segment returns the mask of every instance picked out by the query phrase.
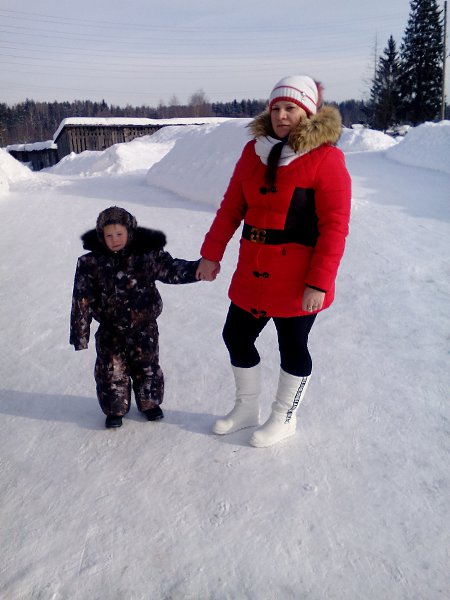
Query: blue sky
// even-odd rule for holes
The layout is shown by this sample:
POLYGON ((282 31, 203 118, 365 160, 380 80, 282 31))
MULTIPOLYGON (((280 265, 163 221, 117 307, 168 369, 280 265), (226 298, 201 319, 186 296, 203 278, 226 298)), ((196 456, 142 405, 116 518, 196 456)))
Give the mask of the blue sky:
POLYGON ((113 0, 108 1, 82 0, 72 3, 50 0, 0 0, 0 102, 11 104, 30 98, 43 101, 84 99, 101 100, 120 106, 169 104, 174 98, 183 103, 200 89, 211 102, 248 98, 266 98, 277 80, 288 74, 304 73, 324 82, 326 100, 362 99, 367 97, 374 68, 375 56, 382 54, 391 33, 400 47, 411 5, 408 0, 381 0, 365 3, 360 0, 303 2, 299 0, 268 1, 223 0, 219 3, 208 0, 133 1, 113 0))

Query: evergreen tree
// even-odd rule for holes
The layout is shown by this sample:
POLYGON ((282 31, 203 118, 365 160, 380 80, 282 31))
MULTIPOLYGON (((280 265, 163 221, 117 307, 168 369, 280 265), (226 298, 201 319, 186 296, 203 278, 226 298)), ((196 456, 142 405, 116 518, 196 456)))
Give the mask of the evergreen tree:
POLYGON ((395 42, 392 34, 388 40, 388 44, 384 51, 384 55, 379 58, 375 76, 371 90, 370 101, 370 107, 371 111, 370 124, 373 128, 385 131, 391 126, 397 123, 397 114, 400 102, 400 92, 399 85, 400 65, 395 42))
POLYGON ((439 114, 442 90, 443 30, 442 12, 438 7, 436 0, 411 0, 411 9, 401 48, 401 58, 402 72, 400 78, 400 85, 402 101, 400 113, 403 120, 414 125, 430 120, 434 120, 439 114))

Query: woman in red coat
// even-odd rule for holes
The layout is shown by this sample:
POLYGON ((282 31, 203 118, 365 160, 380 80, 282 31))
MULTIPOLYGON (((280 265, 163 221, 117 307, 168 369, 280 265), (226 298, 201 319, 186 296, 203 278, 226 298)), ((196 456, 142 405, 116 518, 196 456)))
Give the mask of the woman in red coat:
POLYGON ((230 238, 244 220, 238 263, 229 288, 230 307, 223 333, 224 340, 229 352, 236 383, 236 401, 231 413, 216 422, 213 431, 218 434, 230 433, 243 428, 259 425, 260 358, 255 345, 256 339, 269 320, 273 320, 277 330, 281 364, 277 395, 268 421, 253 433, 250 443, 257 447, 269 446, 295 433, 297 408, 304 396, 312 370, 312 362, 307 345, 309 333, 318 312, 330 306, 334 298, 335 280, 344 249, 350 214, 351 184, 343 154, 335 145, 341 134, 341 119, 337 108, 322 105, 320 84, 305 75, 283 77, 270 93, 269 108, 249 125, 255 138, 246 145, 237 164, 222 202, 201 249, 202 260, 197 271, 198 279, 213 280, 220 269, 220 263, 230 238))

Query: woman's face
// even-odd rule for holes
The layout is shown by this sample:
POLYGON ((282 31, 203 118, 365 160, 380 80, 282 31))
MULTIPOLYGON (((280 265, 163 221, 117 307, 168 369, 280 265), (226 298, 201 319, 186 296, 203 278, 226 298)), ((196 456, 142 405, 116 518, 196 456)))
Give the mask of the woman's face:
POLYGON ((270 115, 272 127, 277 137, 281 139, 287 136, 299 124, 300 120, 307 118, 307 115, 304 109, 303 109, 293 102, 289 101, 279 101, 273 104, 270 115))

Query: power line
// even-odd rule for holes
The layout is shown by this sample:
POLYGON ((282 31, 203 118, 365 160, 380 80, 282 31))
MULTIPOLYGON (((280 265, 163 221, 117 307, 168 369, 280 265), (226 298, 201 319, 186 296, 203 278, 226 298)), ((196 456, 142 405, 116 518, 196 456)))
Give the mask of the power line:
MULTIPOLYGON (((140 23, 130 23, 104 20, 84 19, 69 17, 63 17, 39 13, 31 13, 27 11, 8 10, 0 9, 0 13, 6 18, 25 20, 30 20, 34 23, 40 19, 52 23, 71 25, 80 25, 92 27, 107 28, 132 29, 155 32, 159 31, 164 32, 173 31, 178 33, 183 32, 200 33, 198 32, 212 31, 216 32, 221 31, 228 34, 235 32, 240 32, 246 35, 250 33, 266 33, 271 31, 284 33, 289 31, 302 33, 306 30, 321 30, 328 25, 322 21, 316 25, 299 24, 278 26, 274 25, 266 26, 258 24, 253 28, 251 24, 218 26, 209 24, 199 27, 179 25, 175 26, 147 25, 140 23)), ((350 17, 342 17, 341 21, 335 19, 327 26, 334 31, 338 25, 344 23, 352 27, 358 24, 367 23, 367 15, 350 17)), ((393 21, 404 17, 403 12, 391 12, 393 13, 380 15, 377 20, 391 25, 393 21)))

